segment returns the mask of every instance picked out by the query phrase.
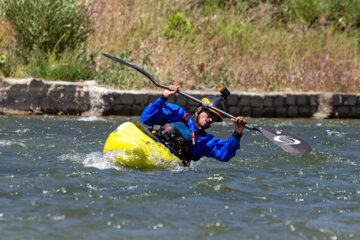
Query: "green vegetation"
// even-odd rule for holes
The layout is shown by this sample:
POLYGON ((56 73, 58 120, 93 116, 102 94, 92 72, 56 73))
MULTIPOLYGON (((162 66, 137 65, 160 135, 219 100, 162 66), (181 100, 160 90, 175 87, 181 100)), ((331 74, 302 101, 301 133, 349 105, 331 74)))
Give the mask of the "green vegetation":
POLYGON ((32 57, 28 59, 29 62, 26 66, 26 72, 31 74, 33 76, 37 76, 45 79, 52 80, 68 80, 68 81, 92 79, 96 75, 95 66, 96 65, 92 55, 89 56, 83 49, 77 49, 73 50, 66 50, 61 53, 60 57, 53 53, 45 54, 41 51, 35 50, 30 56, 32 57))
POLYGON ((173 38, 174 37, 178 34, 183 34, 189 31, 190 27, 191 29, 190 21, 186 18, 184 13, 182 12, 178 12, 168 18, 167 26, 164 32, 164 36, 169 38, 173 38))
POLYGON ((47 79, 75 80, 94 77, 95 69, 95 62, 91 60, 86 51, 85 41, 94 30, 92 27, 91 14, 87 5, 74 0, 41 0, 37 1, 29 0, 2 0, 0 4, 4 17, 11 26, 16 44, 15 53, 9 52, 9 57, 11 71, 5 74, 12 74, 16 76, 27 75, 31 75, 47 79))
POLYGON ((0 63, 0 69, 5 76, 25 76, 30 75, 47 79, 74 80, 95 78, 99 83, 124 89, 149 88, 154 87, 140 74, 102 57, 99 53, 103 51, 127 60, 143 68, 151 73, 164 84, 175 83, 186 89, 215 88, 224 83, 231 89, 265 91, 295 90, 300 91, 329 91, 360 92, 360 0, 189 0, 175 1, 157 0, 109 1, 93 0, 90 5, 78 0, 41 0, 37 1, 23 0, 0 0, 4 17, 0 35, 1 54, 5 57, 0 63), (9 41, 8 35, 15 39, 16 45, 9 41))

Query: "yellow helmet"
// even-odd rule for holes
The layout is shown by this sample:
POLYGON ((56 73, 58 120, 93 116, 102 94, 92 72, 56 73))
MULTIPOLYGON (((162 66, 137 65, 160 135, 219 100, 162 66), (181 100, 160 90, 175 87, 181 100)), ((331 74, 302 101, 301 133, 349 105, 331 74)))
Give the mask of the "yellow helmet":
POLYGON ((207 105, 214 107, 221 110, 224 110, 224 105, 222 100, 220 97, 212 96, 206 96, 208 97, 204 97, 201 101, 205 104, 202 105, 203 110, 207 110, 209 115, 209 116, 213 117, 216 122, 221 122, 223 118, 223 116, 218 112, 212 109, 208 108, 207 109, 207 105))

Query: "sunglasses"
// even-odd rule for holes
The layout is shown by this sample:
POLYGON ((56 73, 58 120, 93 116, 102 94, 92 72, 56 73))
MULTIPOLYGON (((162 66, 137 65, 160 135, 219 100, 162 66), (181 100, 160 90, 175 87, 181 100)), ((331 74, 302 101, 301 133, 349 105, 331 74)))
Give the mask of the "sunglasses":
POLYGON ((218 118, 218 116, 214 113, 211 111, 209 110, 211 109, 207 109, 207 111, 206 111, 209 117, 210 118, 211 118, 213 122, 216 122, 218 118))

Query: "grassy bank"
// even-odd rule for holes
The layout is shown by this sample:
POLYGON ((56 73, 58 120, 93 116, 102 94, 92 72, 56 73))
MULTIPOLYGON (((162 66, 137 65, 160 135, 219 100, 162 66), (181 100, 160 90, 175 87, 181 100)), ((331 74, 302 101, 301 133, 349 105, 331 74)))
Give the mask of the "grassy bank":
POLYGON ((191 0, 174 1, 156 0, 143 1, 139 0, 125 1, 107 0, 94 0, 90 7, 94 30, 87 39, 83 62, 77 59, 79 50, 75 48, 62 57, 47 57, 39 62, 41 54, 32 53, 34 57, 25 63, 18 60, 14 50, 16 46, 10 39, 11 27, 0 29, 2 52, 9 59, 14 59, 3 64, 4 74, 16 76, 37 75, 48 79, 67 78, 52 74, 52 66, 59 65, 65 67, 59 70, 67 72, 65 66, 73 66, 75 73, 71 80, 86 78, 95 78, 99 83, 124 89, 145 88, 153 87, 142 75, 101 57, 99 53, 103 51, 130 61, 150 72, 161 82, 165 84, 175 83, 186 89, 213 89, 222 84, 236 90, 275 91, 290 90, 303 91, 360 92, 360 0, 341 1, 309 0, 286 1, 276 0, 271 1, 191 0), (82 68, 89 74, 81 77, 82 68), (4 67, 10 63, 14 67, 4 67), (91 59, 96 62, 92 66, 91 59))

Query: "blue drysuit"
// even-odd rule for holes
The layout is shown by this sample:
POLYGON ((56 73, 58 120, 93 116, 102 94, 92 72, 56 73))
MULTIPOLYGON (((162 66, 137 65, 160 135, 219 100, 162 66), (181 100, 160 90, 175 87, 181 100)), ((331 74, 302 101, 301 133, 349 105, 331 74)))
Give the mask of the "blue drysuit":
MULTIPOLYGON (((226 162, 236 155, 236 150, 240 149, 240 141, 233 136, 232 136, 226 141, 218 139, 213 136, 209 134, 201 134, 196 137, 195 144, 196 145, 190 144, 190 148, 192 155, 192 160, 197 161, 203 156, 210 157, 217 159, 217 160, 226 162)), ((141 115, 140 120, 145 124, 151 126, 155 124, 165 125, 166 123, 181 122, 187 113, 184 109, 177 105, 165 102, 162 98, 155 99, 155 101, 145 108, 141 115)), ((195 125, 193 118, 189 118, 186 124, 190 131, 194 132, 196 134, 198 131, 195 125)))

